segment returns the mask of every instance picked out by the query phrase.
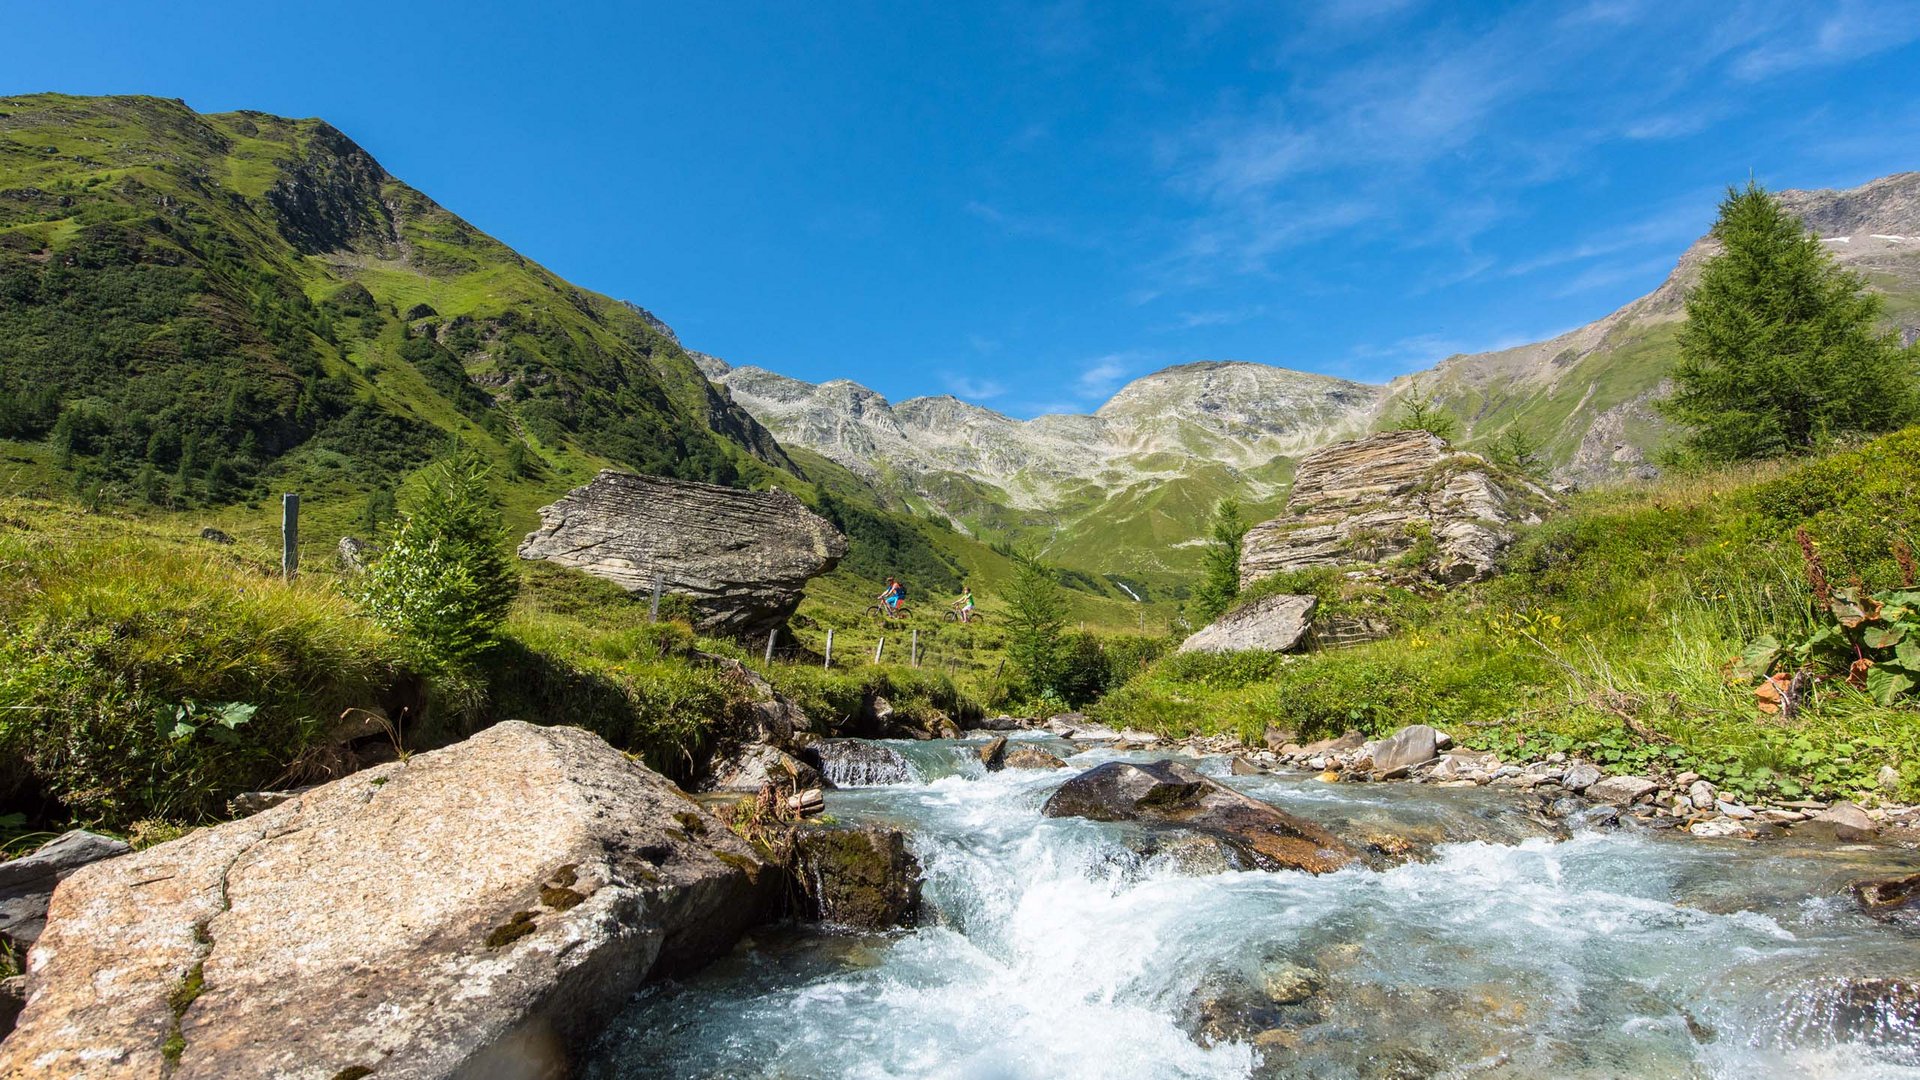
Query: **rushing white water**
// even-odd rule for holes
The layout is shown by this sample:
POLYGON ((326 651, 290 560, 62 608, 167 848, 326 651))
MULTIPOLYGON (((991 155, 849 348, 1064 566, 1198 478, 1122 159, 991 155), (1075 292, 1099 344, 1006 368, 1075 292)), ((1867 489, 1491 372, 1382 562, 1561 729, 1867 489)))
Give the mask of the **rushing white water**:
MULTIPOLYGON (((585 1072, 593 1078, 684 1076, 1044 1078, 1063 1077, 1920 1077, 1920 1043, 1911 1005, 1891 1009, 1846 989, 1852 979, 1920 977, 1920 940, 1856 914, 1841 892, 1849 879, 1916 868, 1888 852, 1807 852, 1616 831, 1553 840, 1492 792, 1251 778, 1242 789, 1342 827, 1436 828, 1448 835, 1531 837, 1512 844, 1479 840, 1441 845, 1430 862, 1325 875, 1249 872, 1189 875, 1164 857, 1143 858, 1129 826, 1040 817, 1039 807, 1064 775, 1013 771, 985 775, 950 743, 908 749, 917 773, 937 780, 829 794, 834 816, 906 826, 926 872, 926 925, 890 936, 773 930, 697 976, 646 991, 610 1033, 585 1072), (1310 979, 1312 994, 1255 994, 1276 971, 1310 979)), ((1072 761, 1080 768, 1112 755, 1085 754, 1072 761)))

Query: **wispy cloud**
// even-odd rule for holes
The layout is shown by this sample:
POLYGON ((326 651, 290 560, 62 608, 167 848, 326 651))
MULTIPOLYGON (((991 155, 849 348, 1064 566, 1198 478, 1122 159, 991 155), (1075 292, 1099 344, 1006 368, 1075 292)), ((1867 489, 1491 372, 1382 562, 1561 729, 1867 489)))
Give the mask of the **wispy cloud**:
POLYGON ((1006 386, 998 381, 990 379, 979 379, 960 373, 949 372, 942 375, 942 382, 951 393, 962 399, 970 401, 987 401, 1002 397, 1006 392, 1006 386))
POLYGON ((1870 0, 1845 0, 1832 8, 1807 5, 1790 24, 1792 31, 1772 37, 1743 55, 1733 65, 1734 74, 1746 79, 1759 79, 1798 69, 1855 61, 1920 39, 1920 5, 1904 0, 1877 2, 1870 0))
POLYGON ((1085 399, 1105 399, 1138 369, 1139 358, 1133 354, 1123 353, 1113 353, 1094 359, 1084 366, 1077 377, 1075 385, 1080 396, 1085 399))

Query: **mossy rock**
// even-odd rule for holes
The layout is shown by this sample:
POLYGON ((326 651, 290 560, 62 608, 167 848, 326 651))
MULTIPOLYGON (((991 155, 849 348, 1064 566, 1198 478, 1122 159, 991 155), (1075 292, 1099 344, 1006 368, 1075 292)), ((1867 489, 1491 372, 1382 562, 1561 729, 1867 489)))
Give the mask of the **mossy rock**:
POLYGON ((809 828, 796 835, 794 867, 802 918, 853 929, 875 930, 914 925, 920 904, 921 869, 900 830, 869 826, 854 828, 809 828))

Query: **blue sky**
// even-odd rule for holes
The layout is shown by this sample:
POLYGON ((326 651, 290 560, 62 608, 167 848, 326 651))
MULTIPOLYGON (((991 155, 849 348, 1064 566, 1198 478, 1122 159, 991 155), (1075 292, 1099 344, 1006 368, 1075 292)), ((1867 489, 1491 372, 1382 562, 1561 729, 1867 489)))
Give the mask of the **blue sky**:
POLYGON ((1752 175, 1771 188, 1845 186, 1920 166, 1920 2, 1732 2, 1448 3, 1388 0, 1317 4, 1195 2, 627 4, 147 4, 0 2, 8 42, 0 90, 178 96, 203 112, 243 108, 330 119, 409 183, 573 282, 645 305, 675 326, 688 346, 811 380, 851 377, 895 398, 950 391, 1017 415, 1093 408, 1129 377, 1185 360, 1242 358, 1373 381, 1420 368, 1446 355, 1532 341, 1594 319, 1656 286, 1684 246, 1707 227, 1723 187, 1752 175))

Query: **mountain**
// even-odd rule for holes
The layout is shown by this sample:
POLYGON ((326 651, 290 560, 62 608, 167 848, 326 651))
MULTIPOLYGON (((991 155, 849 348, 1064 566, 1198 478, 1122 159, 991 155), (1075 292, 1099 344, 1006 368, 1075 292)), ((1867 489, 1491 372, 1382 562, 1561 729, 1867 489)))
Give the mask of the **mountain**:
MULTIPOLYGON (((925 595, 955 591, 964 577, 990 589, 1014 573, 1006 555, 908 509, 901 499, 818 454, 786 448, 704 372, 668 326, 641 306, 576 287, 497 241, 395 177, 331 124, 252 113, 199 114, 177 100, 44 94, 0 99, 0 454, 9 491, 78 493, 84 500, 210 521, 250 542, 277 543, 277 523, 263 501, 273 491, 301 492, 304 534, 325 539, 363 531, 393 507, 392 489, 454 442, 489 459, 513 530, 533 528, 538 510, 607 467, 750 488, 783 487, 816 508, 849 535, 852 550, 833 575, 813 583, 827 605, 864 606, 887 574, 902 574, 925 595)), ((1139 607, 1114 585, 1068 574, 1075 618, 1134 626, 1139 607)))
MULTIPOLYGON (((1668 278, 1654 291, 1593 323, 1546 341, 1488 353, 1452 356, 1430 369, 1375 386, 1242 361, 1173 366, 1127 384, 1091 416, 1051 415, 1022 422, 945 395, 893 403, 857 383, 838 379, 817 385, 695 353, 703 370, 782 440, 834 460, 905 502, 986 534, 1039 538, 1054 557, 1073 566, 1140 579, 1190 574, 1209 509, 1221 495, 1238 495, 1260 513, 1284 494, 1294 461, 1317 447, 1375 429, 1409 393, 1431 394, 1462 421, 1462 443, 1481 446, 1514 429, 1536 440, 1561 478, 1594 485, 1653 471, 1648 459, 1670 434, 1651 406, 1675 357, 1684 295, 1715 243, 1705 236, 1686 249, 1668 278)), ((1920 173, 1902 173, 1851 190, 1784 191, 1778 195, 1818 233, 1836 258, 1885 295, 1887 318, 1910 341, 1920 334, 1920 173)))
POLYGON ((551 490, 582 480, 604 465, 730 484, 799 470, 773 437, 702 375, 691 357, 645 311, 574 286, 504 246, 389 174, 369 154, 327 123, 245 112, 201 116, 179 102, 146 97, 82 98, 46 94, 0 99, 0 438, 45 440, 79 485, 176 507, 228 503, 284 485, 344 490, 386 487, 455 437, 551 490))

